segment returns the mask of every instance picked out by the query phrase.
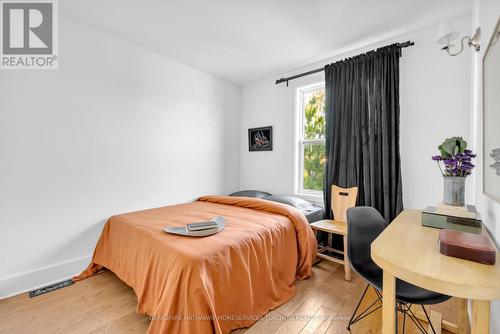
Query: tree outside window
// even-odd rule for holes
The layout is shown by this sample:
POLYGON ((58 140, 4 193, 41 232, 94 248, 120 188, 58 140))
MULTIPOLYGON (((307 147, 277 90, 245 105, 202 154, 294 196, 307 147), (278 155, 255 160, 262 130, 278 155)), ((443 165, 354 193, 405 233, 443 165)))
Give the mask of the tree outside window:
POLYGON ((313 85, 299 90, 301 122, 300 123, 300 162, 299 191, 304 193, 319 194, 323 191, 323 177, 325 157, 325 95, 324 84, 313 85))

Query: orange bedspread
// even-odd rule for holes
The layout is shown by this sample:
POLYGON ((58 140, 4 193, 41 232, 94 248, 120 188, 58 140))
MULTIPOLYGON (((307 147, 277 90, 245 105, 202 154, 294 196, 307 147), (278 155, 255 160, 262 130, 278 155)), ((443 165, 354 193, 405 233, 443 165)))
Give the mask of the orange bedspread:
POLYGON ((206 196, 194 202, 113 216, 107 222, 96 247, 91 265, 74 280, 80 280, 91 276, 103 267, 108 268, 134 289, 138 299, 138 312, 153 316, 148 333, 184 333, 188 334, 227 333, 234 329, 251 326, 261 316, 290 299, 296 293, 293 284, 295 279, 304 279, 310 276, 312 263, 316 253, 316 239, 304 216, 299 210, 283 204, 257 199, 240 197, 206 196), (167 226, 182 226, 187 223, 210 219, 215 216, 223 216, 226 220, 226 229, 215 235, 203 238, 192 238, 167 234, 161 230, 167 226))

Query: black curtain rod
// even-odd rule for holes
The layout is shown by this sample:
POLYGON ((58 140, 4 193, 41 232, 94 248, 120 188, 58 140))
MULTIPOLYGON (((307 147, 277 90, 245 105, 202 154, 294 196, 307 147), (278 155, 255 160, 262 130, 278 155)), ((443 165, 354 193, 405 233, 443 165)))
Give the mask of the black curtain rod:
MULTIPOLYGON (((285 82, 288 88, 288 82, 295 79, 306 76, 324 71, 324 67, 323 67, 321 68, 320 68, 302 73, 288 77, 284 78, 279 78, 281 79, 276 80, 276 84, 279 84, 285 82)), ((413 46, 415 43, 411 41, 405 41, 407 42, 399 43, 399 47, 402 48, 407 48, 405 47, 413 46)))

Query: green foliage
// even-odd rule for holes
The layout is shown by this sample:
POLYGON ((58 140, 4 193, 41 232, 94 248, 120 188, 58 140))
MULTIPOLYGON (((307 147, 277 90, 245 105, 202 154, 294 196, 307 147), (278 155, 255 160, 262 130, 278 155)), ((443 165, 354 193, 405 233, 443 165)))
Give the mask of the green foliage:
MULTIPOLYGON (((323 189, 323 176, 325 157, 325 147, 324 143, 306 143, 304 146, 304 174, 303 185, 304 189, 322 191, 323 189)), ((325 95, 324 90, 319 90, 312 93, 312 96, 308 99, 304 112, 305 116, 304 123, 304 139, 323 139, 325 134, 325 107, 324 100, 325 95)))
POLYGON ((308 102, 305 106, 304 115, 305 113, 305 123, 304 134, 305 139, 315 139, 324 138, 325 132, 325 105, 324 101, 325 97, 325 93, 324 90, 319 90, 314 92, 308 102))
POLYGON ((304 147, 304 189, 323 191, 323 176, 325 156, 325 144, 306 144, 304 147))
POLYGON ((440 151, 441 155, 444 159, 448 159, 451 158, 456 155, 459 154, 463 153, 467 147, 467 142, 461 137, 450 137, 452 138, 447 138, 442 144, 437 147, 440 151))

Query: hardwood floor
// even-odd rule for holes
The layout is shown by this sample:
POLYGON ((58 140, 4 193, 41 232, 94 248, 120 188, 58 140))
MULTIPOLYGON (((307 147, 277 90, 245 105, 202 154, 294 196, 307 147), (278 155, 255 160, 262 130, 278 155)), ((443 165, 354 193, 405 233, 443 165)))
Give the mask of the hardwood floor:
MULTIPOLYGON (((69 334, 74 333, 111 333, 115 334, 128 333, 146 333, 149 323, 149 317, 135 313, 137 299, 132 289, 110 272, 106 272, 64 288, 31 299, 25 294, 6 299, 0 301, 0 333, 18 334, 49 333, 69 334)), ((232 334, 261 334, 328 333, 347 333, 346 324, 365 287, 365 282, 354 274, 352 282, 345 281, 343 266, 323 260, 314 267, 314 276, 307 280, 296 282, 297 295, 287 303, 272 311, 266 317, 249 328, 236 330, 232 334)), ((353 326, 351 333, 380 333, 382 311, 378 310, 353 326)), ((444 320, 456 321, 452 303, 448 302, 431 308, 441 311, 444 320)), ((417 333, 415 325, 407 322, 407 334, 417 333)), ((367 307, 376 296, 371 292, 362 305, 367 307)))

